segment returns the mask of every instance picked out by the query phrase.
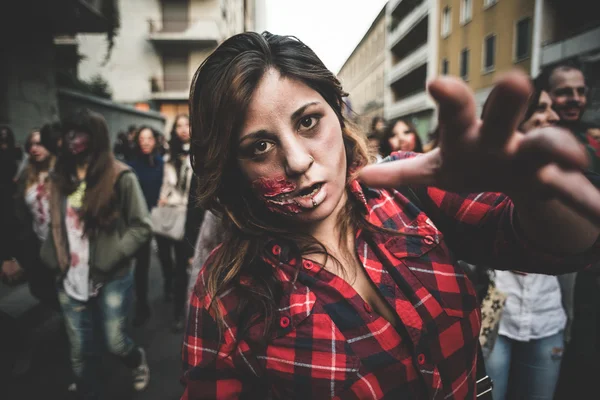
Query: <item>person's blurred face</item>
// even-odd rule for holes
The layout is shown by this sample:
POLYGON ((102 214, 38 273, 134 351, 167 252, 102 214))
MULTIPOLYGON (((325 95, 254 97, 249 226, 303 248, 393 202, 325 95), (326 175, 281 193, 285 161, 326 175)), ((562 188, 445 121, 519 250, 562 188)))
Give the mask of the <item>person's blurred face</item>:
POLYGON ((590 128, 587 130, 587 134, 597 141, 599 141, 600 143, 600 128, 590 128))
POLYGON ((582 72, 576 69, 556 69, 550 77, 550 90, 549 94, 553 103, 553 107, 562 121, 575 122, 580 120, 587 104, 587 89, 584 77, 582 72))
POLYGON ((544 127, 555 124, 559 121, 559 117, 552 107, 552 100, 546 91, 542 91, 536 109, 530 118, 522 124, 522 130, 526 133, 533 129, 544 127))
POLYGON ((74 156, 81 155, 87 153, 89 147, 90 137, 89 133, 77 131, 71 130, 73 131, 68 132, 65 138, 68 152, 74 156))
POLYGON ((397 151, 414 151, 416 143, 415 133, 402 121, 398 121, 395 125, 392 131, 394 135, 387 140, 391 148, 392 152, 397 151))
POLYGON ((154 135, 150 129, 143 129, 140 133, 138 137, 138 142, 141 152, 146 155, 151 154, 154 150, 156 145, 156 141, 154 135))
POLYGON ((29 157, 36 162, 43 162, 48 158, 50 154, 48 150, 41 144, 41 138, 39 132, 35 132, 32 136, 29 143, 29 157))
POLYGON ((379 120, 376 124, 375 127, 375 131, 380 133, 384 131, 385 129, 385 125, 384 121, 379 120))
POLYGON ((275 70, 268 70, 262 78, 252 96, 238 140, 238 164, 243 174, 251 185, 255 196, 273 212, 285 215, 298 222, 313 224, 335 217, 345 202, 346 172, 346 155, 340 122, 334 111, 319 93, 301 82, 283 77, 275 70))
POLYGON ((176 125, 175 127, 176 133, 180 139, 183 143, 188 143, 190 142, 190 138, 189 119, 186 117, 181 117, 176 121, 176 125))

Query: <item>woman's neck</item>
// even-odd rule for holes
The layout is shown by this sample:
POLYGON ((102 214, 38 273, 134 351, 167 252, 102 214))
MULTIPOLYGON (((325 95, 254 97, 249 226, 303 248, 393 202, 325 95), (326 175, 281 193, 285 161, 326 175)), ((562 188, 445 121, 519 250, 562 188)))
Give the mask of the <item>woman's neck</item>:
POLYGON ((348 199, 347 193, 345 191, 337 206, 331 214, 323 220, 309 227, 307 232, 325 246, 329 253, 339 259, 343 259, 354 258, 354 233, 350 224, 343 226, 340 220, 340 216, 346 207, 348 199))
POLYGON ((80 165, 79 164, 76 166, 76 170, 77 178, 80 180, 84 180, 86 176, 88 167, 88 165, 89 164, 85 163, 80 165))

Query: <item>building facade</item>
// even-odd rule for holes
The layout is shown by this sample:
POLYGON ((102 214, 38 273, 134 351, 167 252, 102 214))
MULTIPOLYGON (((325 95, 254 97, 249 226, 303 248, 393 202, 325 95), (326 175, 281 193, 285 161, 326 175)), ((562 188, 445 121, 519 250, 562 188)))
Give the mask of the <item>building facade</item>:
POLYGON ((459 76, 468 83, 475 93, 479 112, 499 74, 514 68, 519 68, 530 74, 532 58, 532 36, 534 20, 534 0, 440 0, 437 22, 439 26, 438 74, 459 76))
POLYGON ((359 126, 364 134, 369 132, 372 118, 376 116, 383 116, 384 112, 385 74, 385 59, 386 15, 384 6, 366 33, 341 68, 338 75, 344 89, 349 95, 349 103, 354 113, 355 121, 359 126))
POLYGON ((166 117, 169 128, 177 114, 189 114, 188 99, 191 80, 196 70, 209 54, 225 39, 234 34, 253 29, 257 10, 253 0, 120 0, 119 4, 121 27, 108 63, 104 61, 106 42, 101 38, 94 35, 77 35, 79 51, 85 58, 79 63, 79 75, 84 81, 98 74, 108 81, 113 91, 113 100, 123 103, 132 104, 141 109, 153 109, 161 112, 166 117))
POLYGON ((43 0, 32 0, 23 2, 4 1, 0 3, 0 52, 1 56, 0 69, 0 124, 7 124, 15 134, 17 143, 21 145, 29 133, 46 123, 56 121, 59 117, 58 88, 56 76, 59 60, 53 40, 56 35, 73 35, 79 32, 94 34, 106 41, 106 33, 111 31, 115 22, 106 11, 114 4, 114 0, 97 0, 93 2, 85 0, 57 0, 50 2, 43 0))
POLYGON ((438 0, 390 0, 387 5, 386 10, 387 22, 386 59, 385 63, 386 73, 385 83, 386 87, 384 107, 385 117, 388 121, 403 119, 410 121, 415 125, 421 138, 426 142, 429 133, 434 129, 435 105, 426 92, 426 83, 437 75, 437 33, 438 27, 435 22, 438 4, 438 0))

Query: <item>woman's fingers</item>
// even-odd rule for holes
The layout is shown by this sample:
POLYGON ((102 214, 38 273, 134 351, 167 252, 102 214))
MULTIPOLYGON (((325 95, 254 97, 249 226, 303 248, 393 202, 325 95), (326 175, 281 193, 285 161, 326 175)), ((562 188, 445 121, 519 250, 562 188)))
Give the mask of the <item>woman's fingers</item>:
POLYGON ((597 226, 600 226, 600 190, 593 185, 581 172, 575 170, 565 171, 555 164, 550 164, 540 169, 538 173, 538 177, 543 186, 549 190, 566 205, 586 218, 597 226))
POLYGON ((428 90, 430 94, 438 104, 439 116, 438 118, 441 136, 446 145, 451 145, 457 142, 455 137, 466 135, 472 131, 477 125, 476 106, 473 94, 470 88, 460 79, 452 77, 443 77, 433 80, 428 86, 428 90))
POLYGON ((528 103, 532 90, 529 78, 520 71, 511 71, 503 76, 494 87, 487 100, 483 117, 483 124, 480 132, 482 144, 490 148, 501 148, 514 133, 517 129, 522 119, 528 103))
POLYGON ((518 155, 519 160, 537 167, 550 163, 556 163, 568 169, 586 169, 589 163, 588 156, 584 148, 571 133, 563 129, 556 127, 547 127, 532 131, 523 136, 519 144, 518 155))
POLYGON ((436 186, 435 178, 437 169, 440 164, 440 153, 438 148, 428 153, 411 158, 371 165, 365 167, 359 172, 358 179, 365 184, 374 188, 396 188, 405 185, 427 185, 436 186))

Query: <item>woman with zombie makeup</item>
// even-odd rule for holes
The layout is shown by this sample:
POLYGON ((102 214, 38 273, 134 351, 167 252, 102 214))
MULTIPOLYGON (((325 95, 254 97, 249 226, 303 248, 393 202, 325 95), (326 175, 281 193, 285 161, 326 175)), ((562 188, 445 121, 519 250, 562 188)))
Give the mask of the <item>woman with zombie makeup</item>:
POLYGON ((18 179, 13 212, 18 222, 18 228, 13 232, 16 242, 12 250, 15 257, 26 272, 31 293, 41 301, 54 307, 58 306, 53 276, 48 269, 43 266, 39 256, 39 249, 48 234, 50 216, 49 211, 49 174, 54 164, 55 156, 44 144, 44 138, 52 129, 51 124, 46 124, 39 130, 35 130, 30 133, 25 142, 25 150, 28 155, 28 162, 23 174, 18 179))
POLYGON ((191 85, 192 164, 198 177, 198 195, 203 206, 219 213, 225 226, 224 242, 216 248, 200 271, 192 296, 183 350, 185 392, 182 399, 269 398, 445 398, 450 399, 475 398, 480 312, 473 287, 455 259, 480 260, 502 267, 514 266, 513 260, 525 258, 524 271, 556 274, 583 267, 600 256, 600 194, 579 171, 585 164, 585 154, 569 134, 540 130, 524 135, 516 131, 517 120, 529 96, 529 80, 517 71, 505 76, 491 94, 493 105, 481 125, 476 117, 473 94, 461 80, 445 76, 430 83, 429 90, 440 106, 441 147, 422 155, 396 151, 387 162, 369 165, 364 140, 347 124, 342 112, 344 93, 339 82, 307 45, 292 37, 247 32, 225 40, 200 66, 191 85), (570 206, 587 217, 572 212, 570 206))
POLYGON ((100 398, 100 349, 104 345, 98 339, 105 338, 106 348, 134 371, 134 390, 143 390, 149 383, 149 371, 144 350, 133 342, 126 331, 128 314, 133 292, 133 277, 130 258, 150 239, 151 228, 149 214, 136 176, 127 166, 115 160, 111 151, 108 130, 105 119, 96 113, 82 108, 63 123, 65 134, 60 155, 51 178, 49 207, 50 229, 41 250, 41 259, 58 277, 58 297, 63 313, 70 344, 70 353, 76 389, 86 399, 100 398))
MULTIPOLYGON (((190 162, 190 141, 189 116, 181 114, 176 117, 171 132, 168 161, 164 165, 164 176, 157 206, 171 206, 187 208, 189 203, 190 188, 193 173, 190 162)), ((193 242, 189 243, 185 240, 174 240, 158 234, 155 237, 157 242, 159 259, 163 270, 165 299, 169 302, 173 296, 174 302, 174 322, 172 328, 173 332, 180 332, 183 328, 183 315, 186 301, 185 297, 188 281, 188 270, 189 260, 193 254, 193 242), (175 260, 173 260, 173 251, 175 255, 175 260)))
MULTIPOLYGON (((150 210, 157 205, 160 191, 163 182, 164 166, 164 161, 158 150, 158 143, 159 133, 154 129, 148 126, 141 126, 134 137, 135 149, 134 148, 135 156, 129 163, 136 174, 142 190, 147 207, 150 210)), ((148 276, 150 263, 151 241, 149 241, 139 249, 135 257, 135 279, 136 301, 136 314, 133 322, 135 326, 141 326, 150 316, 150 308, 148 300, 148 276)))
POLYGON ((388 125, 385 131, 380 144, 380 152, 383 156, 387 156, 394 152, 399 151, 422 153, 423 149, 422 143, 413 124, 404 120, 398 120, 388 125))

